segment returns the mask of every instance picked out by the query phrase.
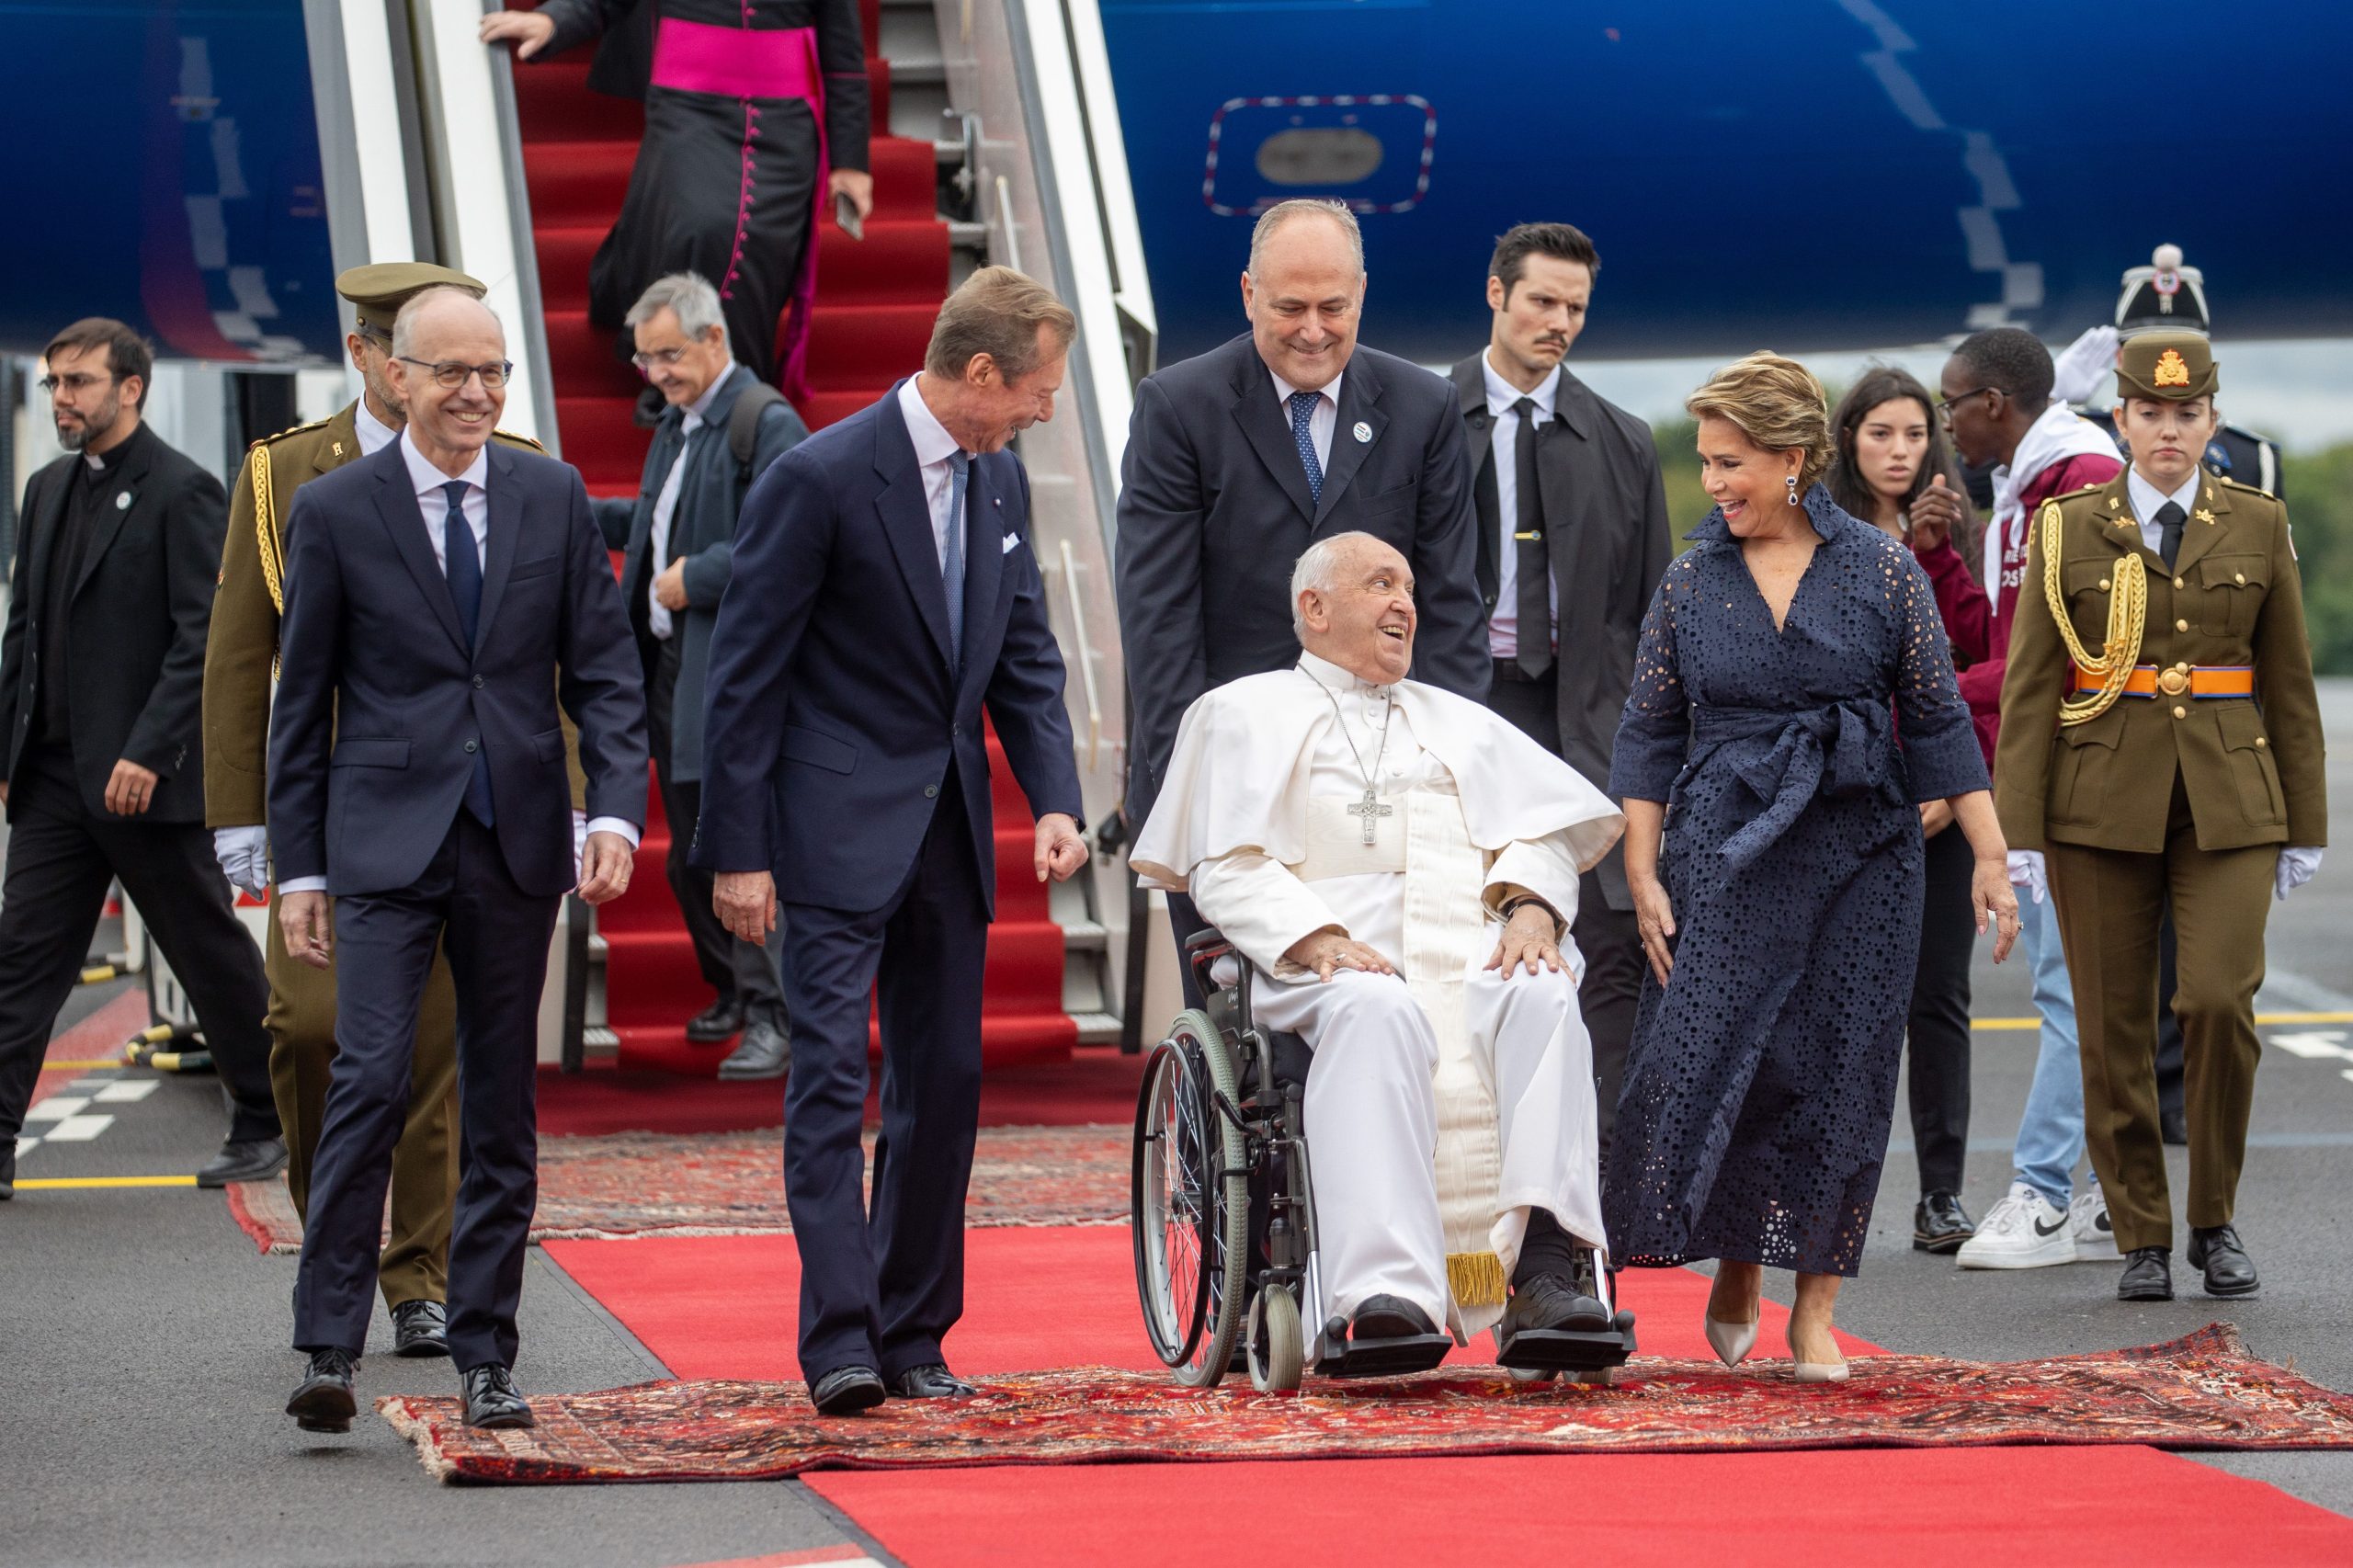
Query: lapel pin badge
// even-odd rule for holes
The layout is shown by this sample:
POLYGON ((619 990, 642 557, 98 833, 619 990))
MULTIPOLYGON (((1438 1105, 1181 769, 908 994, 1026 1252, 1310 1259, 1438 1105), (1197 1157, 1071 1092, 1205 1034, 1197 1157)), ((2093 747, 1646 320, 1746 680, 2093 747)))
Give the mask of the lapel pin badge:
POLYGON ((116 506, 119 511, 128 509, 132 503, 132 495, 127 491, 117 494, 116 506))
POLYGON ((1359 443, 1369 443, 1372 437, 1372 431, 1369 423, 1360 421, 1355 424, 1352 430, 1353 437, 1359 443))

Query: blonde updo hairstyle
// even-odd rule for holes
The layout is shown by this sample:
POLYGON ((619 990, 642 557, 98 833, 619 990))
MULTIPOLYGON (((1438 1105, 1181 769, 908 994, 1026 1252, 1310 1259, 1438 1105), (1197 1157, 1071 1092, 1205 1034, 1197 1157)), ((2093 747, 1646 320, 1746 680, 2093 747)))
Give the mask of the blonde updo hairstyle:
POLYGON ((1686 401, 1685 410, 1696 419, 1714 415, 1733 424, 1752 445, 1766 451, 1802 450, 1803 461, 1799 477, 1799 492, 1802 494, 1826 472, 1836 449, 1825 393, 1818 380, 1798 361, 1760 350, 1719 369, 1686 401))

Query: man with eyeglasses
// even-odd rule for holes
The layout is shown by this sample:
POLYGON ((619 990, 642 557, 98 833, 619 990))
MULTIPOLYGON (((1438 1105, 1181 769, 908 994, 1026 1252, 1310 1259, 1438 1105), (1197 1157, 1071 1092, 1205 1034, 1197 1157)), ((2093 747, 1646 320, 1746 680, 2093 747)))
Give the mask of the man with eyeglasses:
POLYGON ((219 483, 154 434, 142 418, 153 365, 150 347, 121 322, 92 317, 65 328, 45 348, 47 391, 63 457, 37 472, 27 485, 0 665, 0 733, 6 738, 0 793, 11 823, 0 905, 0 1199, 12 1198, 19 1135, 50 1034, 84 963, 112 881, 119 880, 188 995, 231 1106, 228 1141, 197 1176, 205 1187, 272 1176, 287 1159, 270 1092, 261 956, 236 917, 206 839, 200 690, 212 585, 224 531, 224 498, 219 483))
POLYGON ((704 980, 717 994, 711 1005, 685 1023, 688 1041, 710 1045, 742 1037, 717 1070, 723 1080, 783 1077, 790 1064, 790 1026, 775 956, 782 944, 755 945, 732 937, 713 910, 714 876, 688 861, 701 803, 704 694, 712 631, 729 578, 739 510, 752 483, 773 461, 809 435, 806 426, 779 392, 734 360, 721 298, 711 282, 690 271, 658 278, 625 315, 636 347, 634 361, 665 404, 645 462, 639 494, 592 502, 608 545, 624 552, 622 592, 645 676, 650 734, 669 838, 665 869, 704 980))
MULTIPOLYGON (((334 415, 254 444, 233 486, 204 665, 205 804, 216 857, 231 883, 259 895, 271 884, 266 823, 267 756, 293 500, 300 485, 392 445, 407 420, 406 407, 390 375, 392 326, 401 305, 426 288, 447 285, 480 297, 485 287, 463 273, 425 263, 384 263, 348 269, 336 278, 337 292, 353 305, 355 324, 345 344, 362 394, 334 415)), ((445 1355, 447 1257, 458 1175, 458 1150, 450 1133, 457 1069, 454 1005, 448 960, 437 956, 428 979, 415 1039, 407 1119, 392 1158, 389 1238, 380 1259, 380 1286, 392 1321, 395 1354, 416 1357, 445 1355)), ((298 1215, 304 1211, 335 1044, 335 972, 299 962, 288 952, 274 913, 266 947, 271 1084, 288 1149, 289 1193, 298 1215)), ((505 445, 538 451, 529 438, 499 432, 493 438, 505 445)), ((574 762, 574 814, 584 801, 574 762)))

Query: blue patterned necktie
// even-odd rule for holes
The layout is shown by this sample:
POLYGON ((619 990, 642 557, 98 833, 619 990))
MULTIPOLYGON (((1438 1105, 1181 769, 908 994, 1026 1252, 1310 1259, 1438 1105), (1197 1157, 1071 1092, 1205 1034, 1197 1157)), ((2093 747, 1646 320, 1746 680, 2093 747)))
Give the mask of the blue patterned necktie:
POLYGON ((966 511, 971 455, 960 449, 949 458, 951 474, 950 504, 942 563, 943 588, 946 596, 951 669, 960 668, 964 619, 964 601, 966 511))
POLYGON ((1288 402, 1295 443, 1303 465, 1313 501, 1319 506, 1324 472, 1315 450, 1312 431, 1312 422, 1321 397, 1320 392, 1299 392, 1290 395, 1288 402))
MULTIPOLYGON (((449 502, 444 526, 444 553, 449 584, 468 649, 472 650, 476 639, 483 590, 483 573, 476 541, 462 507, 468 483, 454 479, 441 487, 449 502)), ((486 753, 477 740, 464 797, 465 807, 486 827, 495 824, 486 753)))

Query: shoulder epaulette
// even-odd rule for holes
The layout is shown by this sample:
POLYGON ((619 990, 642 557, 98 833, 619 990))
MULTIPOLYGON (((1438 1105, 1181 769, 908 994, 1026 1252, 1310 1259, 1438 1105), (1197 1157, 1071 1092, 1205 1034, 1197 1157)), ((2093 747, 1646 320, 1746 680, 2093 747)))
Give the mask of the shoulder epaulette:
POLYGON ((2234 490, 2260 496, 2265 499, 2277 502, 2278 498, 2273 493, 2226 476, 2219 476, 2219 483, 2234 490))
POLYGON ((331 422, 331 416, 298 425, 269 436, 258 438, 253 445, 258 447, 267 446, 290 437, 322 428, 331 422))
POLYGON ((2067 500, 2087 495, 2107 489, 2109 482, 2101 482, 2079 487, 2049 498, 2053 501, 2067 500))
POLYGON ((537 438, 505 429, 494 429, 494 437, 543 455, 547 452, 545 447, 537 438))

